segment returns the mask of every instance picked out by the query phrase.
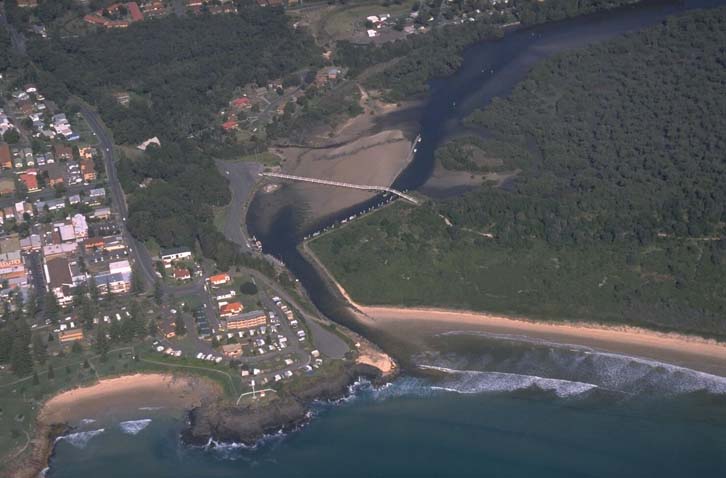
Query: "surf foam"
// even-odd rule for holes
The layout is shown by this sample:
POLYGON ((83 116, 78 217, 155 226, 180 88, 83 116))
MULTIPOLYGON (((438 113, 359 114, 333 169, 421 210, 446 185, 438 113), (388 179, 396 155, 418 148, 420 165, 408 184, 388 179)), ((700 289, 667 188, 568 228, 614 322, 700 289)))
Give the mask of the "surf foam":
POLYGON ((140 419, 138 420, 124 421, 119 423, 120 428, 124 433, 132 435, 136 435, 146 428, 150 424, 152 420, 150 419, 140 419))

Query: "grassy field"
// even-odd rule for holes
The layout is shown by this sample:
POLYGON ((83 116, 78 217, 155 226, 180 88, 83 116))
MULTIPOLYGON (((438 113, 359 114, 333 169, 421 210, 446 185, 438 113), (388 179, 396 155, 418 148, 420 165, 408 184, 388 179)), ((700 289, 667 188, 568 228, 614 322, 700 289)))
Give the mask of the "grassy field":
POLYGON ((228 209, 228 206, 221 207, 212 207, 213 213, 213 223, 215 227, 219 232, 224 233, 224 228, 226 221, 226 217, 228 209))
POLYGON ((333 40, 342 40, 349 39, 357 32, 362 32, 365 28, 365 22, 367 17, 373 15, 389 14, 395 16, 410 12, 415 0, 404 0, 400 5, 392 4, 388 6, 384 6, 379 2, 372 2, 361 5, 347 5, 336 9, 327 15, 322 17, 318 32, 333 40))
POLYGON ((280 166, 280 157, 270 152, 266 151, 265 152, 243 156, 238 160, 243 161, 253 161, 258 162, 266 166, 280 166))
POLYGON ((586 320, 607 323, 622 323, 726 336, 726 325, 719 318, 718 311, 726 300, 726 287, 717 266, 707 251, 708 243, 695 241, 679 242, 664 238, 649 247, 603 246, 555 248, 541 241, 531 241, 526 248, 519 247, 515 250, 471 231, 447 227, 443 219, 427 206, 415 208, 399 203, 318 238, 310 243, 311 248, 352 297, 361 303, 409 306, 429 306, 476 310, 554 320, 586 320))

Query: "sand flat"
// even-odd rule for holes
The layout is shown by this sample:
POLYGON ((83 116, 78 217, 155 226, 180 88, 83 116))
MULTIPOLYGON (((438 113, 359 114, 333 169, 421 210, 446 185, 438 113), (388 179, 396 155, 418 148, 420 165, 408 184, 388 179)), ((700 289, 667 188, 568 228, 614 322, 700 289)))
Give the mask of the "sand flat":
MULTIPOLYGON (((290 148, 278 149, 286 157, 290 166, 285 172, 294 175, 367 185, 382 186, 390 186, 412 158, 411 151, 412 145, 401 130, 386 130, 331 148, 320 149, 290 148)), ((289 186, 296 194, 302 197, 316 217, 323 217, 340 210, 350 207, 374 197, 376 193, 360 190, 342 188, 306 183, 294 183, 289 186)))

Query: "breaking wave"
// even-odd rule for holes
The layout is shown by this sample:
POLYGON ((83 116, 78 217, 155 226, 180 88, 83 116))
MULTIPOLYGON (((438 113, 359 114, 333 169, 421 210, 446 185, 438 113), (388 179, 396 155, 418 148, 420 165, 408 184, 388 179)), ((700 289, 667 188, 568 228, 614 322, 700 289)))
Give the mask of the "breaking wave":
POLYGON ((494 392, 510 392, 519 390, 534 389, 554 392, 557 396, 562 398, 580 395, 599 387, 595 384, 512 373, 464 370, 456 370, 448 368, 428 365, 419 365, 423 369, 434 370, 457 377, 453 379, 446 379, 436 385, 432 385, 431 389, 467 394, 494 392))
POLYGON ((64 441, 78 448, 85 448, 89 441, 96 436, 99 435, 106 430, 102 428, 96 430, 84 431, 68 434, 57 438, 56 441, 64 441))
MULTIPOLYGON (((552 342, 513 335, 492 334, 479 332, 447 332, 440 337, 455 337, 460 336, 479 337, 490 340, 475 353, 463 354, 459 353, 431 355, 418 361, 439 367, 463 370, 476 370, 533 376, 546 386, 541 380, 559 380, 589 384, 604 390, 633 395, 655 394, 666 395, 705 392, 713 394, 726 394, 726 377, 719 376, 653 360, 600 351, 586 347, 552 342), (552 379, 542 379, 543 376, 556 377, 552 379), (502 348, 502 344, 509 344, 507 348, 502 348)), ((502 379, 512 379, 504 375, 502 379)))
POLYGON ((137 420, 125 421, 118 423, 123 433, 132 435, 136 435, 146 428, 150 424, 152 420, 150 419, 141 419, 137 420))

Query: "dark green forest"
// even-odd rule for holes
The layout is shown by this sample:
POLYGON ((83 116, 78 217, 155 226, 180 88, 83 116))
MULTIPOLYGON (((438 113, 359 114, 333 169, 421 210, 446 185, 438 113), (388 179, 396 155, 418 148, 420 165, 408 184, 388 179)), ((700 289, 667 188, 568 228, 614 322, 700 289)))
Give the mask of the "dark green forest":
POLYGON ((265 85, 271 80, 320 61, 319 51, 310 35, 292 28, 286 15, 279 9, 241 8, 239 15, 193 16, 179 18, 174 16, 137 23, 126 29, 93 33, 76 38, 32 41, 30 47, 30 56, 48 75, 44 78, 51 97, 62 99, 70 94, 77 94, 98 106, 104 119, 113 131, 117 142, 136 144, 152 136, 174 141, 193 137, 199 145, 215 133, 210 126, 214 113, 227 104, 235 88, 250 83, 265 85), (130 105, 125 107, 116 102, 111 93, 126 91, 133 93, 130 105))
MULTIPOLYGON (((726 164, 723 153, 726 148, 726 97, 723 93, 726 79, 726 8, 668 18, 662 25, 544 61, 507 97, 472 115, 467 121, 469 128, 486 128, 487 136, 474 142, 487 158, 498 158, 503 169, 522 171, 503 189, 487 184, 464 196, 435 202, 416 209, 399 205, 315 241, 312 245, 356 300, 371 303, 448 306, 549 318, 625 323, 706 334, 726 335, 726 282, 723 275, 726 264, 726 164)), ((456 148, 446 147, 439 151, 458 157, 455 169, 480 170, 459 157, 461 141, 456 148)))

